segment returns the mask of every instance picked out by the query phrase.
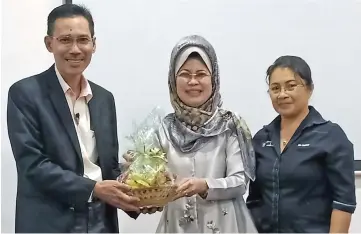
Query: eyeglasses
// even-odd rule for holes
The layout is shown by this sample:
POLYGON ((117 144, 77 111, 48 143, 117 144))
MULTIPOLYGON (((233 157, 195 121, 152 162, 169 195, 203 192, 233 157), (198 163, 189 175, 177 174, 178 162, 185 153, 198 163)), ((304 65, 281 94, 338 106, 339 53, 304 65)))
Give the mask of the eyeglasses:
POLYGON ((195 73, 193 74, 189 72, 183 71, 176 75, 178 77, 183 79, 188 82, 190 82, 192 80, 193 76, 195 80, 200 81, 207 77, 210 77, 211 75, 205 72, 201 72, 195 73))
POLYGON ((268 90, 269 93, 275 95, 279 95, 282 91, 283 88, 284 90, 284 92, 290 92, 295 91, 297 87, 304 87, 304 85, 303 84, 291 83, 286 83, 284 86, 276 85, 271 86, 268 90))
POLYGON ((82 36, 74 38, 75 37, 67 36, 62 36, 58 37, 50 36, 50 37, 54 38, 58 41, 63 45, 67 47, 69 47, 73 46, 74 42, 74 40, 77 45, 77 46, 82 47, 86 46, 92 43, 93 43, 94 39, 87 36, 82 36))

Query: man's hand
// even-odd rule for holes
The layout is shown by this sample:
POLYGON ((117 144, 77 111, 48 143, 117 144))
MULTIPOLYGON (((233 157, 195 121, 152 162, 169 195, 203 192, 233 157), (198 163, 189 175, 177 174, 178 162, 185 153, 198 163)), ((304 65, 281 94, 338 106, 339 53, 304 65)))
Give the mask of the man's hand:
POLYGON ((97 182, 94 188, 93 193, 96 197, 105 202, 113 206, 126 211, 133 211, 140 212, 140 209, 136 205, 137 202, 139 202, 139 198, 131 196, 131 192, 130 187, 115 180, 104 180, 106 181, 97 182))

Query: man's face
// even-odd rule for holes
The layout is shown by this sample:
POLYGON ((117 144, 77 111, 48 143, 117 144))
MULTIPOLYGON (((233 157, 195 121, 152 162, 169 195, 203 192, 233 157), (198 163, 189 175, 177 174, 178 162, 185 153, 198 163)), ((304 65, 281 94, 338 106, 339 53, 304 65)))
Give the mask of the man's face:
POLYGON ((45 43, 49 52, 53 53, 57 67, 61 75, 65 77, 73 77, 82 74, 91 61, 92 55, 95 51, 95 40, 91 36, 88 20, 81 16, 75 16, 77 17, 60 18, 55 21, 53 35, 45 37, 45 43))

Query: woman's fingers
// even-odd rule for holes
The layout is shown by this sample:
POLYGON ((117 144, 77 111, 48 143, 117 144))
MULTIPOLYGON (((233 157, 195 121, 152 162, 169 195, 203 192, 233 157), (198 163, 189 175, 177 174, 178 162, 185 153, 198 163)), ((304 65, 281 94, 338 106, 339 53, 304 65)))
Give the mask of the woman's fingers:
POLYGON ((178 188, 176 189, 176 193, 181 193, 185 190, 188 189, 189 185, 190 185, 189 183, 189 179, 183 179, 179 184, 178 188))
POLYGON ((143 207, 145 208, 141 208, 141 213, 146 214, 152 214, 158 211, 162 211, 163 209, 163 207, 143 207))
POLYGON ((135 154, 134 151, 130 151, 131 150, 127 151, 127 152, 123 154, 123 158, 124 158, 126 162, 132 162, 134 159, 135 154))

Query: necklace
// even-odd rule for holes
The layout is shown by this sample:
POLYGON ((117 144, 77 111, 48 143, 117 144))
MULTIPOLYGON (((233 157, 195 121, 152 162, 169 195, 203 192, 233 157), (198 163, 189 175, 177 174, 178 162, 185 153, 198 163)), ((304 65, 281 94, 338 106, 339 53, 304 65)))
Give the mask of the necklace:
POLYGON ((286 140, 282 140, 282 145, 285 146, 287 145, 287 141, 286 140))

